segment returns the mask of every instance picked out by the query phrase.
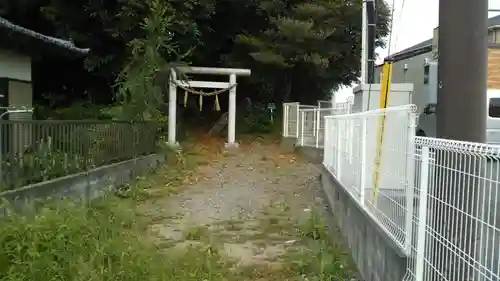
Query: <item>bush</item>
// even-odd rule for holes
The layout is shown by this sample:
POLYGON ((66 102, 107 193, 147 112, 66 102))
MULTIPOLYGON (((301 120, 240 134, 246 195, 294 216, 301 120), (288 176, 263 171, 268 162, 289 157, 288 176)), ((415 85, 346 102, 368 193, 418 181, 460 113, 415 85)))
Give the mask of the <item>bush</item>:
POLYGON ((35 105, 34 115, 35 119, 42 120, 50 119, 57 120, 94 120, 98 119, 107 120, 114 118, 113 112, 114 114, 113 108, 109 108, 105 106, 79 102, 74 104, 70 107, 53 109, 39 105, 35 105))
POLYGON ((253 134, 258 133, 269 133, 273 131, 273 124, 271 121, 269 112, 266 107, 262 104, 255 104, 248 108, 247 112, 242 114, 243 116, 243 120, 239 122, 239 126, 242 134, 243 133, 253 134))

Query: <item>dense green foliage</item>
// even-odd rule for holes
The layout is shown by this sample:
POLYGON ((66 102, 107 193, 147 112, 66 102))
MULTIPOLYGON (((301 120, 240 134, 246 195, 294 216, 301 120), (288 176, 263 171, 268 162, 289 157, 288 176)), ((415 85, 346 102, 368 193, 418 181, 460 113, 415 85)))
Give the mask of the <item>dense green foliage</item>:
MULTIPOLYGON (((309 102, 325 98, 325 93, 341 85, 348 84, 356 80, 359 63, 360 13, 359 6, 351 1, 336 0, 298 1, 295 5, 290 5, 290 1, 264 1, 260 3, 259 10, 268 20, 269 24, 259 33, 247 33, 237 35, 237 45, 242 56, 250 57, 253 61, 252 67, 258 70, 257 75, 262 75, 263 83, 269 83, 270 79, 264 77, 273 77, 273 83, 267 96, 272 95, 274 100, 297 101, 309 102)), ((385 24, 386 13, 380 13, 380 23, 385 24)), ((384 33, 386 27, 381 25, 380 34, 384 33)))
MULTIPOLYGON (((45 61, 43 69, 38 67, 34 74, 37 101, 53 107, 68 106, 77 100, 88 102, 109 104, 116 100, 117 91, 120 102, 125 100, 139 111, 143 111, 146 103, 150 108, 158 108, 151 103, 163 103, 161 95, 165 90, 164 83, 150 83, 175 62, 181 60, 189 64, 207 66, 235 66, 253 69, 251 79, 240 79, 239 98, 247 97, 260 102, 291 100, 310 102, 323 98, 333 89, 356 80, 359 71, 360 45, 361 1, 345 0, 319 0, 314 2, 303 0, 114 0, 103 1, 98 0, 8 0, 0 2, 0 15, 16 23, 43 33, 73 40, 78 46, 91 48, 91 54, 82 60, 71 61, 52 58, 41 58, 40 65, 45 61), (112 87, 118 83, 123 86, 121 92, 112 87), (141 97, 140 91, 149 93, 141 97), (136 61, 143 61, 142 67, 136 61), (145 85, 146 89, 136 89, 145 85)), ((378 12, 378 38, 382 38, 388 31, 388 9, 384 1, 380 0, 377 4, 378 12)), ((221 105, 225 107, 224 98, 221 105)))

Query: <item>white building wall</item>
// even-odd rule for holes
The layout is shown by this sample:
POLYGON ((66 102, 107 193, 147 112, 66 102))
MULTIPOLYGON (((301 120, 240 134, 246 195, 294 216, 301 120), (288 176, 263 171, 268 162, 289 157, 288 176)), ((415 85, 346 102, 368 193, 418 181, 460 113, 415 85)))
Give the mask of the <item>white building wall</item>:
MULTIPOLYGON (((32 87, 31 82, 9 81, 9 107, 20 108, 25 108, 32 109, 32 87)), ((22 153, 25 149, 31 145, 32 124, 18 123, 13 125, 11 133, 12 135, 12 149, 18 153, 22 153)), ((32 113, 25 112, 23 113, 10 113, 8 116, 9 120, 21 121, 26 120, 32 120, 32 113)))
POLYGON ((0 78, 7 78, 24 81, 32 81, 31 72, 31 57, 23 55, 4 49, 0 49, 0 78))
MULTIPOLYGON (((8 78, 8 106, 18 108, 32 108, 32 99, 33 95, 32 90, 32 83, 31 58, 9 50, 0 49, 0 78, 8 78)), ((9 141, 11 142, 11 149, 15 152, 22 153, 26 147, 30 146, 31 140, 31 124, 18 124, 12 125, 10 133, 12 137, 9 141)), ((11 120, 28 120, 32 119, 32 113, 10 113, 7 118, 11 120)))

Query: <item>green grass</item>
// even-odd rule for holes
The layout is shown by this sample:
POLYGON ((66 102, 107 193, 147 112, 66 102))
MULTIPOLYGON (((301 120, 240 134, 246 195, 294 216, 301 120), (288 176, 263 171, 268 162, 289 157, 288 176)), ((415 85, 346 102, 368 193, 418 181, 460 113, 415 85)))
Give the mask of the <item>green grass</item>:
POLYGON ((29 280, 35 281, 56 280, 88 281, 99 280, 142 280, 219 280, 228 273, 218 254, 211 248, 191 248, 180 254, 166 254, 145 236, 145 225, 137 219, 132 201, 118 199, 109 197, 87 207, 69 203, 44 208, 35 216, 30 217, 14 215, 0 222, 0 281, 29 280))
MULTIPOLYGON (((184 232, 184 239, 197 241, 196 246, 179 249, 174 247, 167 249, 148 235, 147 225, 152 219, 141 215, 136 210, 136 203, 158 195, 153 195, 148 191, 159 188, 161 196, 167 196, 183 182, 196 165, 202 165, 203 159, 189 151, 171 154, 169 167, 154 175, 138 178, 136 182, 121 190, 118 196, 111 195, 86 205, 67 202, 50 203, 33 216, 12 215, 0 221, 0 281, 108 281, 112 280, 121 281, 197 281, 304 280, 304 276, 311 281, 327 281, 348 280, 355 275, 348 256, 343 247, 332 242, 326 224, 321 216, 312 211, 306 220, 298 223, 286 216, 267 216, 259 229, 265 234, 261 238, 265 240, 270 233, 295 232, 302 247, 285 255, 283 265, 279 267, 238 268, 235 264, 224 259, 217 250, 216 240, 212 240, 210 230, 204 226, 190 228, 184 232)), ((244 231, 242 221, 236 220, 224 225, 228 230, 244 231)), ((276 212, 285 213, 291 208, 286 203, 275 204, 276 212)))
POLYGON ((291 254, 287 259, 292 271, 299 275, 304 276, 311 281, 324 281, 351 280, 356 277, 356 269, 353 265, 351 258, 345 246, 334 239, 339 234, 328 228, 324 219, 319 212, 313 211, 307 219, 299 225, 299 230, 307 246, 299 251, 291 254))
POLYGON ((192 249, 180 255, 167 255, 147 234, 147 222, 151 219, 139 215, 136 209, 137 202, 156 196, 149 191, 157 188, 162 197, 168 195, 193 171, 194 167, 202 162, 199 155, 189 151, 168 153, 168 169, 160 168, 156 174, 138 178, 135 182, 117 189, 115 193, 88 204, 66 202, 46 203, 36 215, 25 216, 14 213, 0 221, 0 281, 29 280, 33 281, 64 280, 78 281, 109 280, 214 280, 214 276, 222 272, 219 264, 211 261, 219 258, 212 252, 205 249, 192 249))
POLYGON ((30 217, 14 215, 0 222, 0 227, 2 231, 0 235, 0 280, 157 280, 163 278, 166 273, 158 262, 159 258, 159 252, 155 250, 154 245, 141 238, 141 227, 133 213, 133 206, 112 198, 107 198, 94 203, 88 207, 70 203, 44 208, 35 216, 30 217))
MULTIPOLYGON (((234 264, 222 258, 214 245, 202 243, 200 247, 189 247, 173 254, 174 249, 162 249, 147 237, 145 230, 146 225, 136 214, 133 200, 108 197, 87 206, 65 202, 43 208, 36 216, 27 216, 13 215, 0 222, 0 281, 29 280, 35 281, 58 280, 84 281, 111 280, 129 281, 168 280, 190 281, 201 280, 219 281, 226 280, 256 280, 261 277, 265 280, 302 280, 306 277, 311 281, 325 281, 348 280, 354 276, 354 269, 351 265, 349 256, 343 247, 331 242, 329 233, 321 216, 314 213, 308 218, 295 226, 298 231, 301 246, 287 254, 283 266, 276 268, 257 267, 253 268, 235 268, 234 264)), ((210 235, 205 227, 194 227, 185 233, 187 240, 206 240, 202 238, 210 235)))

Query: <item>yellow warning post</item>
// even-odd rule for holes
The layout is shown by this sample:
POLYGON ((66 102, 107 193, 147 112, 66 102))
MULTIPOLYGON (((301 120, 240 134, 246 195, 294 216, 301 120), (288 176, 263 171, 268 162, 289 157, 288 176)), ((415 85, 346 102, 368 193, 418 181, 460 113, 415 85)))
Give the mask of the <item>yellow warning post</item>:
MULTIPOLYGON (((373 180, 373 204, 376 205, 379 193, 379 185, 380 171, 382 159, 382 150, 383 146, 386 116, 387 115, 383 114, 379 117, 377 131, 377 145, 375 161, 375 168, 373 180)), ((380 109, 384 109, 388 107, 389 102, 391 81, 392 71, 392 66, 393 60, 390 58, 386 58, 384 61, 381 83, 380 102, 380 109)))

